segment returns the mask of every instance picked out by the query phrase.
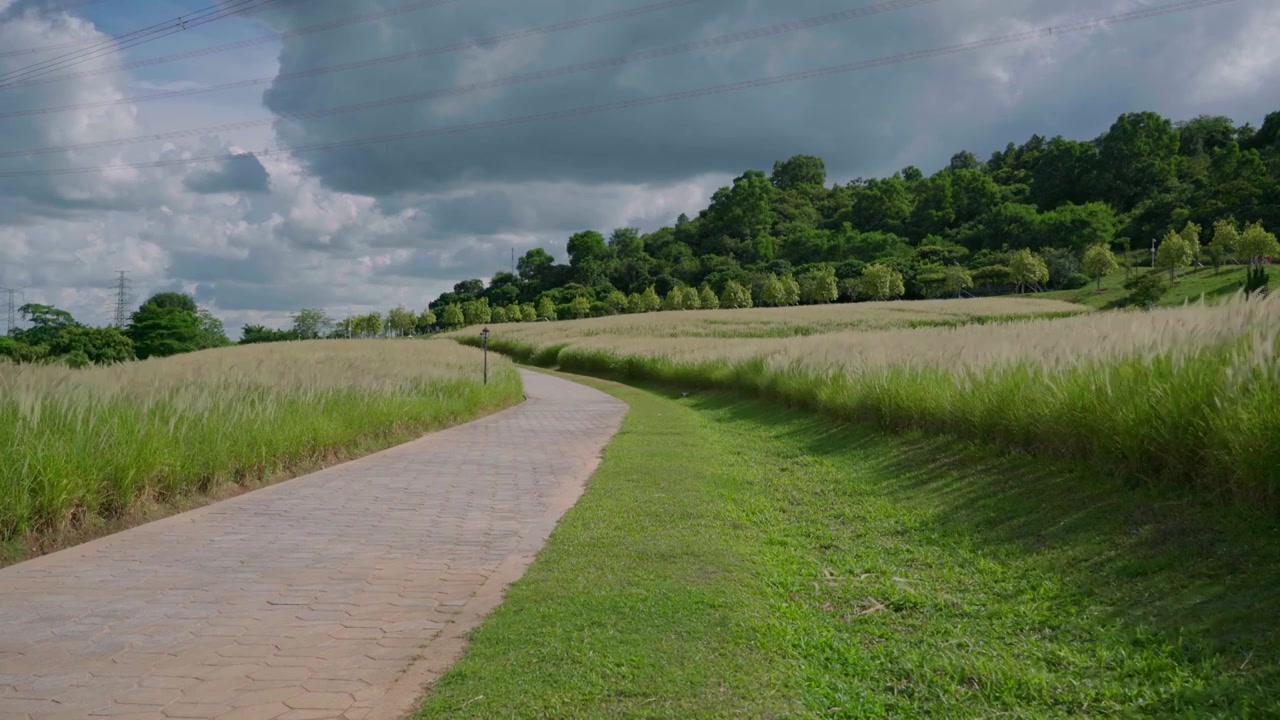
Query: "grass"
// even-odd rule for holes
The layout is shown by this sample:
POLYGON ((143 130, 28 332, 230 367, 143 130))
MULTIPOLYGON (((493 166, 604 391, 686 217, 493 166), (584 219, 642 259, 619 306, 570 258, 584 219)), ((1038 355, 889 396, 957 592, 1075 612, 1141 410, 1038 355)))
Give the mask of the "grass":
MULTIPOLYGON (((676 311, 618 315, 561 322, 507 323, 489 325, 504 336, 541 344, 592 337, 605 341, 621 337, 726 339, 785 339, 843 332, 922 326, 952 326, 1023 319, 1060 317, 1088 312, 1088 307, 1038 297, 984 298, 848 303, 770 308, 676 311)), ((473 334, 473 329, 465 329, 461 334, 473 334)))
POLYGON ((579 503, 566 515, 524 577, 512 586, 504 603, 472 634, 466 655, 433 688, 417 718, 1045 718, 1078 717, 1231 718, 1276 716, 1280 711, 1280 630, 1270 609, 1280 607, 1280 558, 1274 517, 1235 512, 1153 489, 1125 490, 1090 469, 1048 465, 1034 458, 917 434, 891 435, 758 401, 718 393, 666 394, 592 381, 630 403, 631 410, 579 503))
POLYGON ((251 485, 359 452, 366 452, 518 402, 522 394, 518 375, 507 361, 498 362, 487 387, 479 382, 480 353, 451 342, 403 341, 320 341, 238 347, 87 370, 45 366, 0 365, 0 500, 0 542, 10 560, 85 535, 85 528, 118 529, 120 518, 149 517, 151 505, 189 504, 188 498, 218 492, 223 485, 251 485))
MULTIPOLYGON (((788 339, 670 337, 626 335, 572 337, 575 323, 562 323, 560 328, 503 327, 494 331, 489 346, 533 364, 636 380, 678 383, 686 387, 729 389, 896 430, 931 430, 1091 463, 1123 477, 1197 488, 1244 505, 1280 506, 1280 444, 1280 362, 1280 297, 1138 312, 1091 313, 1077 317, 961 327, 838 332, 788 339)), ((474 342, 468 333, 455 338, 474 342)))
MULTIPOLYGON (((1246 268, 1239 266, 1228 266, 1217 272, 1210 267, 1195 268, 1179 273, 1179 279, 1159 301, 1159 306, 1175 306, 1204 299, 1211 302, 1227 299, 1243 288, 1246 268)), ((1098 309, 1113 307, 1130 292, 1123 288, 1125 276, 1122 270, 1103 278, 1101 293, 1095 283, 1081 289, 1052 291, 1036 294, 1041 298, 1052 299, 1098 309)), ((1152 270, 1148 267, 1134 268, 1134 273, 1147 273, 1152 270)))

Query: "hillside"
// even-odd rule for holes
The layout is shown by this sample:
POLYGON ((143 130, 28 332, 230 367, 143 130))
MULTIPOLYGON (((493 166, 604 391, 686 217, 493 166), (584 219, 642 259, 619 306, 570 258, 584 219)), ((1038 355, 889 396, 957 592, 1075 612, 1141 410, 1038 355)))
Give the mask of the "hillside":
MULTIPOLYGON (((1088 141, 1036 136, 993 153, 984 161, 964 150, 932 176, 910 166, 888 177, 829 184, 824 160, 803 154, 775 164, 770 174, 751 169, 714 193, 708 206, 692 218, 681 215, 673 225, 643 234, 635 228, 580 232, 567 239, 567 258, 554 258, 542 248, 530 250, 518 261, 516 273, 496 272, 489 281, 464 280, 430 304, 445 327, 476 321, 593 316, 651 310, 677 288, 707 288, 723 305, 726 288, 741 285, 756 306, 902 297, 909 299, 962 294, 990 295, 1030 289, 1077 290, 1092 280, 1082 262, 1085 249, 1101 244, 1116 252, 1119 263, 1148 264, 1153 241, 1175 230, 1202 245, 1185 263, 1244 260, 1212 249, 1215 222, 1228 221, 1237 229, 1256 222, 1272 229, 1280 225, 1280 112, 1270 114, 1260 129, 1222 117, 1200 117, 1177 123, 1152 112, 1124 114, 1102 136, 1088 141), (880 283, 861 281, 869 264, 887 268, 880 283)), ((690 297, 668 305, 689 306, 690 297)))

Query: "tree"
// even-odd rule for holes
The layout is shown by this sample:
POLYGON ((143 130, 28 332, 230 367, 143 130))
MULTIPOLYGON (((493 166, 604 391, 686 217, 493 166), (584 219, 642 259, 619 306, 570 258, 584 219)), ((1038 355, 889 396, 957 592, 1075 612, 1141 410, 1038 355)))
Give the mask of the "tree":
POLYGON ((655 287, 651 285, 644 292, 640 294, 641 306, 640 312, 654 312, 660 310, 662 304, 661 299, 657 293, 655 287))
POLYGON ((1049 269, 1043 258, 1030 250, 1025 248, 1012 254, 1009 263, 1009 278, 1017 287, 1018 292, 1023 292, 1025 288, 1037 288, 1049 280, 1049 269))
POLYGON ((193 314, 198 313, 198 308, 194 298, 187 294, 170 291, 153 294, 142 305, 149 305, 161 308, 177 308, 193 314))
POLYGON ((807 186, 820 188, 825 185, 826 179, 825 162, 820 158, 808 155, 796 155, 785 161, 778 161, 774 163, 771 179, 772 184, 780 190, 785 190, 807 186))
POLYGON ((503 306, 491 307, 491 323, 505 323, 509 321, 508 315, 506 310, 503 306))
POLYGON ((420 334, 431 333, 437 323, 437 316, 431 309, 425 309, 418 315, 415 326, 415 330, 420 334))
POLYGON ((522 322, 535 322, 538 318, 536 307, 531 303, 525 303, 520 306, 520 316, 522 322))
POLYGON ((446 306, 442 314, 441 322, 444 327, 452 329, 462 327, 466 322, 465 317, 460 306, 456 304, 451 304, 446 306))
POLYGON ((686 286, 680 289, 683 296, 683 304, 685 309, 690 310, 696 310, 701 309, 701 299, 699 293, 695 288, 686 286))
POLYGON ((569 304, 569 312, 571 317, 575 319, 581 319, 590 316, 591 312, 591 302, 586 296, 580 295, 571 300, 569 304))
POLYGON ((756 306, 765 307, 777 307, 785 304, 785 298, 783 285, 777 275, 773 273, 760 276, 759 281, 753 284, 752 299, 756 306))
POLYGON ((75 326, 64 329, 49 346, 49 354, 55 356, 82 355, 87 363, 100 364, 112 364, 125 362, 135 358, 133 343, 115 327, 97 328, 75 326))
POLYGON ((220 319, 215 316, 208 310, 202 308, 197 313, 200 328, 198 345, 198 349, 206 349, 229 346, 233 344, 226 335, 224 325, 220 319))
POLYGON ((662 310, 667 311, 675 311, 688 309, 685 307, 683 289, 679 287, 674 287, 663 299, 662 306, 662 310))
POLYGON ((79 325, 69 312, 52 306, 34 303, 28 303, 19 307, 18 311, 27 323, 29 327, 14 334, 16 340, 30 346, 50 346, 62 332, 79 325))
POLYGON ((403 336, 410 335, 413 331, 417 323, 417 319, 414 313, 401 305, 398 305, 388 311, 388 325, 392 331, 398 335, 403 336))
POLYGON ((1256 267, 1261 265, 1266 261, 1280 256, 1280 246, 1275 235, 1267 231, 1259 221, 1247 226, 1241 234, 1237 243, 1238 250, 1241 256, 1247 259, 1250 266, 1256 267))
POLYGON ((1220 219, 1213 225, 1213 236, 1210 242, 1210 247, 1219 257, 1235 260, 1239 249, 1238 245, 1240 234, 1234 221, 1227 219, 1220 219))
POLYGON ((702 309, 714 310, 720 307, 719 299, 709 285, 704 284, 699 291, 699 302, 702 309))
POLYGON ((953 294, 957 297, 960 297, 963 291, 974 286, 974 280, 972 274, 966 269, 959 265, 950 265, 945 269, 942 284, 942 290, 949 295, 953 294))
POLYGON ((467 325, 474 325, 485 324, 491 322, 491 308, 487 297, 462 303, 462 310, 465 321, 467 325))
POLYGON ((800 302, 808 304, 820 304, 834 302, 838 297, 837 276, 834 268, 826 265, 811 269, 800 276, 798 280, 800 302))
POLYGON ((771 202, 775 189, 761 171, 748 171, 735 179, 732 186, 719 189, 713 196, 707 214, 713 225, 723 234, 740 241, 746 240, 751 241, 767 232, 772 224, 773 217, 771 202))
POLYGON ((586 262, 604 257, 606 251, 606 240, 599 232, 589 230, 573 234, 568 240, 567 249, 570 261, 570 265, 576 269, 582 266, 586 262))
POLYGON ((546 320, 557 320, 557 310, 554 302, 549 296, 543 296, 539 301, 537 307, 537 319, 546 320))
POLYGON ((293 322, 293 330, 298 339, 308 340, 322 337, 333 322, 323 310, 316 308, 305 308, 290 316, 293 322))
POLYGON ((1114 253, 1108 245, 1100 243, 1088 248, 1084 255, 1082 265, 1085 272, 1097 282, 1097 289, 1101 293, 1101 281, 1103 277, 1119 269, 1114 253))
POLYGON ((627 295, 615 289, 609 292, 604 302, 607 309, 611 314, 622 314, 627 312, 627 295))
POLYGON ((1160 244, 1157 251, 1156 260, 1157 267, 1169 270, 1170 282, 1177 282, 1176 272, 1179 268, 1188 267, 1191 263, 1191 248, 1178 232, 1170 230, 1160 244))
POLYGON ((886 265, 877 263, 866 266, 856 286, 858 295, 875 300, 889 300, 901 297, 906 292, 903 277, 899 272, 886 265))
POLYGON ((799 304, 800 300, 800 288, 798 282, 791 273, 787 273, 779 278, 779 282, 781 290, 781 306, 793 306, 799 304))
POLYGON ((730 280, 726 283, 719 300, 720 307, 727 309, 736 309, 751 308, 753 305, 751 293, 748 289, 736 281, 730 280))
MULTIPOLYGON (((261 343, 297 340, 297 334, 292 330, 275 330, 261 325, 247 324, 242 327, 242 334, 238 344, 244 345, 261 343)), ((344 323, 351 324, 352 320, 350 318, 344 323)))
POLYGON ((194 351, 200 348, 201 332, 200 320, 195 312, 186 310, 184 306, 146 302, 133 314, 126 334, 133 343, 136 355, 140 359, 169 356, 194 351))
POLYGON ((1201 251, 1201 244, 1200 240, 1202 227, 1194 222, 1188 221, 1179 235, 1186 244, 1191 263, 1199 265, 1199 258, 1201 251))

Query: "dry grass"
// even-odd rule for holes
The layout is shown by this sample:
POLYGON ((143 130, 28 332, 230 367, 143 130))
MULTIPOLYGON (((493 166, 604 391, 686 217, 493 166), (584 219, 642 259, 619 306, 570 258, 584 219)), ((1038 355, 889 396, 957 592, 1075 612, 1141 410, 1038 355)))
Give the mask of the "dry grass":
MULTIPOLYGON (((1103 464, 1127 475, 1200 486, 1251 503, 1280 504, 1280 445, 1280 364, 1276 360, 1280 331, 1280 297, 1137 312, 1092 313, 1062 319, 910 329, 841 330, 839 320, 829 319, 830 332, 788 337, 705 337, 696 334, 717 319, 716 312, 651 315, 578 322, 496 326, 490 345, 535 363, 706 387, 730 387, 893 427, 933 429, 1103 464)), ((873 326, 906 302, 822 307, 827 314, 850 313, 844 322, 873 326)), ((969 307, 972 301, 934 301, 920 311, 943 313, 969 307)), ((741 323, 762 311, 731 311, 741 323)))
MULTIPOLYGON (((711 338, 780 338, 824 334, 847 330, 869 330, 908 326, 953 325, 1007 318, 1084 313, 1088 308, 1061 301, 1036 298, 986 298, 982 299, 904 301, 725 310, 701 310, 618 315, 565 322, 509 323, 489 326, 504 337, 541 345, 580 340, 585 337, 604 336, 673 338, 678 337, 711 338)), ((475 329, 458 330, 454 335, 473 334, 475 329)))
POLYGON ((126 516, 139 505, 207 491, 224 482, 250 483, 355 447, 374 447, 513 403, 521 396, 519 378, 509 364, 497 363, 489 387, 479 384, 479 352, 449 343, 404 340, 400 341, 320 341, 237 347, 88 370, 49 366, 0 365, 0 539, 48 532, 87 520, 126 516))

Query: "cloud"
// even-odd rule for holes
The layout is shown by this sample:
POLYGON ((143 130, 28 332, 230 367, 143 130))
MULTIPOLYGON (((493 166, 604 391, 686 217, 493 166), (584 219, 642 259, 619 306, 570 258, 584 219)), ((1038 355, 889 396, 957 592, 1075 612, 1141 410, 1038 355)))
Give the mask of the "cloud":
MULTIPOLYGON (((0 118, 0 172, 54 170, 231 154, 226 162, 0 178, 0 281, 27 288, 28 299, 58 303, 89 323, 105 321, 115 269, 128 269, 138 300, 159 288, 190 291, 220 315, 233 335, 242 323, 283 324, 297 307, 318 306, 337 314, 406 305, 417 309, 464 277, 486 277, 510 264, 510 253, 543 246, 563 261, 565 238, 574 231, 636 225, 648 231, 705 206, 712 192, 747 168, 762 169, 799 152, 822 156, 834 181, 890 173, 910 163, 931 172, 962 148, 982 156, 1035 133, 1084 138, 1097 136, 1122 112, 1151 109, 1180 120, 1207 112, 1255 122, 1277 107, 1265 90, 1280 82, 1273 37, 1280 29, 1280 11, 1266 3, 1237 3, 1061 37, 747 91, 579 117, 526 123, 441 136, 260 157, 244 154, 267 146, 327 144, 596 105, 919 50, 1152 6, 1148 0, 952 0, 712 49, 373 110, 299 119, 299 113, 541 71, 852 8, 877 0, 741 1, 704 0, 619 21, 356 70, 276 82, 269 86, 137 105, 126 102, 86 112, 0 118), (28 150, 148 135, 274 117, 272 127, 191 135, 183 140, 24 154, 28 150)), ((288 37, 279 47, 0 91, 0 107, 33 108, 121 99, 150 88, 191 88, 378 57, 638 6, 651 0, 467 0, 373 22, 288 37)), ((27 12, 63 0, 0 0, 0 48, 103 42, 108 32, 154 23, 155 15, 102 3, 91 8, 103 25, 76 13, 27 12)), ((272 3, 260 17, 282 32, 393 7, 403 0, 350 0, 339 3, 272 3)), ((201 28, 200 47, 261 35, 260 21, 240 17, 201 28)), ((196 36, 183 36, 77 66, 88 71, 188 48, 196 36)), ((0 74, 31 63, 31 56, 0 57, 0 74)))
MULTIPOLYGON (((1185 113, 1185 84, 1223 39, 1239 32, 1266 9, 1243 3, 1029 43, 743 92, 574 118, 541 121, 430 138, 326 149, 301 156, 307 169, 336 190, 378 196, 408 191, 434 192, 459 184, 486 182, 666 183, 705 173, 734 173, 800 152, 822 155, 836 173, 870 174, 900 160, 898 151, 926 132, 950 153, 967 146, 985 153, 1032 132, 1094 136, 1121 112, 1138 108, 1185 113), (1197 41, 1190 46, 1167 39, 1185 34, 1197 41), (1075 110, 1062 122, 1063 107, 1075 110)), ((1084 0, 1065 7, 1054 0, 1015 0, 1011 2, 940 3, 853 20, 759 41, 414 104, 321 118, 280 120, 276 132, 291 145, 321 144, 515 117, 649 96, 934 47, 1130 10, 1149 3, 1084 0)), ((750 2, 743 6, 704 2, 628 20, 425 59, 276 83, 264 94, 265 105, 281 116, 422 90, 624 54, 852 7, 841 0, 815 0, 804 5, 750 2)), ((495 9, 492 0, 400 16, 392 27, 378 24, 288 38, 280 56, 284 74, 341 59, 360 59, 454 42, 459 37, 498 35, 518 28, 619 9, 626 4, 567 0, 495 9)), ((270 17, 282 31, 295 27, 306 17, 295 10, 270 17)), ((385 6, 377 0, 357 0, 353 13, 385 6)), ((935 168, 946 160, 941 152, 914 163, 935 168)))
POLYGON ((184 179, 185 186, 193 192, 206 194, 221 193, 266 193, 269 189, 269 174, 255 155, 243 153, 231 156, 219 163, 217 168, 189 176, 184 179))

